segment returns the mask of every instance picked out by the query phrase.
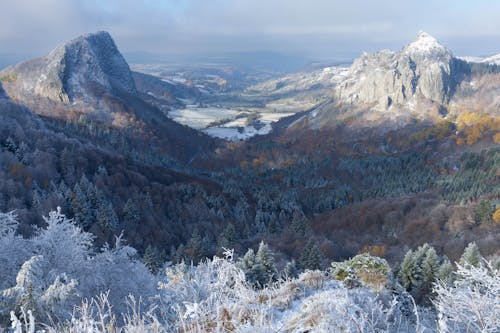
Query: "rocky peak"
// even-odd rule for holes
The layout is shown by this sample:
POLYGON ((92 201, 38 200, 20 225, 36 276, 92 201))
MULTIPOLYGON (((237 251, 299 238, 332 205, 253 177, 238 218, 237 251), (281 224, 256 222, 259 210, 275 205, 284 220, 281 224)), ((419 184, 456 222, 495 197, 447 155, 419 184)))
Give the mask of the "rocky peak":
POLYGON ((459 80, 457 74, 463 62, 453 57, 452 52, 438 42, 435 38, 424 32, 420 32, 415 40, 405 47, 399 52, 383 51, 370 54, 364 54, 354 62, 345 80, 340 83, 336 92, 336 96, 341 102, 346 103, 373 105, 377 108, 385 110, 392 105, 408 106, 413 105, 416 99, 425 99, 440 104, 447 104, 450 99, 459 80))
POLYGON ((10 85, 9 94, 14 95, 35 95, 59 102, 72 102, 76 100, 95 100, 104 93, 112 93, 125 92, 132 93, 136 91, 130 68, 116 46, 111 36, 106 32, 98 32, 81 36, 59 46, 44 57, 26 62, 3 70, 8 75, 15 75, 18 82, 10 85))
POLYGON ((452 52, 446 48, 446 47, 439 43, 437 39, 425 32, 421 31, 418 34, 416 39, 405 47, 402 52, 403 53, 411 57, 430 57, 436 59, 440 58, 444 59, 448 59, 454 56, 452 52))

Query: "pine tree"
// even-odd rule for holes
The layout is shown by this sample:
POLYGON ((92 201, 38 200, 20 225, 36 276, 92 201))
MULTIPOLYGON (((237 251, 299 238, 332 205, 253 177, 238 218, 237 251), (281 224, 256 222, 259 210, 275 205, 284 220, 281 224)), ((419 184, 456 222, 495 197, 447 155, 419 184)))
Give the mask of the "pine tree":
POLYGON ((101 197, 99 201, 98 207, 96 213, 96 222, 102 227, 108 230, 115 230, 118 226, 119 222, 116 214, 113 207, 112 203, 106 200, 105 198, 101 197))
POLYGON ((299 259, 300 266, 304 269, 309 269, 313 270, 320 269, 323 258, 323 254, 316 243, 312 238, 307 244, 302 253, 299 259))
POLYGON ((417 293, 417 297, 427 303, 429 302, 429 298, 432 291, 432 287, 437 278, 437 274, 439 269, 438 262, 438 258, 435 250, 433 247, 429 247, 423 260, 421 268, 422 274, 422 280, 418 289, 416 292, 417 293))
POLYGON ((478 247, 475 242, 473 242, 468 244, 468 245, 465 249, 459 261, 460 265, 464 266, 469 265, 471 265, 477 267, 480 265, 481 255, 478 247))
POLYGON ((18 146, 13 139, 10 136, 4 141, 3 146, 7 150, 11 152, 15 155, 17 156, 18 154, 18 146))
POLYGON ((257 284, 257 278, 255 273, 254 270, 256 263, 255 253, 254 253, 253 249, 248 249, 248 250, 243 257, 239 260, 238 265, 242 270, 245 274, 245 277, 247 281, 253 284, 257 284))
POLYGON ((438 258, 435 250, 432 246, 427 251, 424 259, 422 263, 422 279, 424 284, 426 288, 430 288, 435 281, 437 273, 439 268, 438 263, 438 258))
POLYGON ((302 212, 302 211, 297 210, 293 212, 291 227, 292 226, 293 231, 300 235, 304 235, 306 233, 307 229, 307 220, 305 216, 302 212))
POLYGON ((269 233, 274 234, 272 233, 277 233, 280 229, 280 227, 278 219, 277 219, 275 214, 273 212, 270 217, 268 228, 269 233))
POLYGON ((294 259, 290 260, 285 266, 283 273, 284 277, 287 278, 294 278, 298 276, 298 269, 296 263, 294 259))
POLYGON ((274 262, 274 255, 269 248, 267 244, 261 241, 257 252, 255 258, 256 264, 261 266, 256 269, 258 276, 258 281, 261 285, 265 285, 271 280, 272 280, 275 275, 276 269, 274 262))
POLYGON ((138 208, 132 199, 129 198, 126 202, 122 209, 124 221, 133 225, 137 224, 140 220, 140 212, 138 208))
POLYGON ((41 208, 41 204, 43 199, 43 192, 36 181, 35 181, 33 185, 32 194, 32 206, 35 210, 39 210, 41 208))
POLYGON ((481 200, 477 206, 475 210, 476 217, 476 221, 479 223, 486 223, 490 222, 492 218, 493 208, 492 203, 488 200, 481 200))
POLYGON ((151 247, 151 243, 146 249, 143 256, 143 261, 145 265, 149 270, 152 274, 156 274, 160 270, 162 263, 157 249, 152 246, 151 247))
POLYGON ((399 277, 401 284, 406 290, 410 290, 414 286, 417 284, 416 271, 416 265, 413 251, 409 250, 405 255, 399 272, 399 277))
POLYGON ((440 265, 436 276, 437 280, 441 281, 447 285, 451 285, 451 283, 453 279, 453 266, 449 260, 449 259, 445 257, 440 265))
POLYGON ((82 190, 78 182, 74 187, 71 200, 71 208, 76 223, 80 225, 83 229, 90 227, 93 221, 92 218, 92 212, 89 203, 85 194, 82 190))
POLYGON ((189 259, 196 263, 200 261, 204 255, 203 250, 203 241, 198 229, 195 229, 192 233, 191 237, 187 244, 185 253, 188 255, 189 259))
POLYGON ((178 264, 185 261, 186 259, 186 248, 184 244, 180 244, 177 248, 174 253, 171 253, 171 258, 173 262, 178 264))
POLYGON ((75 168, 73 159, 69 151, 66 147, 62 150, 59 161, 59 166, 62 174, 67 184, 73 184, 76 179, 75 178, 75 168))

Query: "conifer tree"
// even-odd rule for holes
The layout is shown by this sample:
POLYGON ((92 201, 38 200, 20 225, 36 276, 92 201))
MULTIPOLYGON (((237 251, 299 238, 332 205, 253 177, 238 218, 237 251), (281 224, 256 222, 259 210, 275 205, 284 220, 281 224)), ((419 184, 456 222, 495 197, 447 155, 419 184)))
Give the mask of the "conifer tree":
POLYGON ((299 210, 295 210, 293 213, 291 226, 294 231, 298 234, 303 235, 306 233, 307 227, 307 220, 303 213, 299 210))
POLYGON ((113 207, 112 203, 106 200, 105 198, 101 197, 99 201, 98 207, 96 213, 96 220, 99 225, 106 229, 111 230, 115 230, 118 226, 119 222, 116 214, 113 207))
POLYGON ((475 242, 472 242, 468 244, 468 245, 465 249, 459 261, 460 265, 464 266, 467 265, 471 265, 477 267, 480 265, 481 255, 478 247, 475 242))
POLYGON ((137 206, 131 198, 129 198, 126 202, 122 209, 124 221, 126 222, 134 225, 139 222, 140 218, 140 212, 137 206))
POLYGON ((413 251, 409 250, 405 255, 399 272, 399 277, 401 284, 406 290, 410 290, 414 286, 417 284, 416 269, 416 265, 413 251))
POLYGON ((203 240, 197 228, 192 233, 191 237, 188 242, 186 248, 186 254, 188 255, 189 259, 196 263, 200 261, 202 258, 204 254, 203 247, 203 240))
POLYGON ((453 266, 449 260, 449 259, 445 257, 442 261, 441 265, 440 265, 436 276, 437 280, 441 281, 447 285, 450 285, 453 279, 453 266))
POLYGON ((257 270, 258 272, 258 281, 263 285, 269 282, 275 275, 276 269, 274 262, 274 255, 269 248, 267 244, 261 241, 257 252, 255 258, 256 264, 260 265, 257 270))
POLYGON ((71 200, 71 208, 76 223, 80 225, 83 228, 88 228, 93 223, 91 208, 85 194, 82 190, 78 182, 74 187, 71 200))
POLYGON ((308 269, 315 270, 321 268, 321 264, 323 257, 322 253, 315 241, 312 238, 307 244, 302 253, 299 260, 300 265, 304 269, 308 269))
POLYGON ((154 274, 158 273, 158 272, 161 267, 161 259, 159 255, 158 250, 152 246, 151 247, 151 243, 146 249, 143 256, 143 261, 145 265, 149 270, 152 274, 154 274))
POLYGON ((298 276, 298 269, 296 263, 294 259, 293 259, 287 263, 284 268, 283 274, 285 278, 294 278, 298 276))
POLYGON ((439 268, 438 263, 438 258, 435 250, 433 247, 429 247, 427 251, 424 259, 422 263, 422 277, 423 283, 426 288, 430 288, 435 281, 437 273, 439 268))
POLYGON ((251 283, 255 284, 257 280, 254 270, 256 263, 255 253, 254 253, 253 249, 248 249, 248 250, 238 263, 238 266, 242 269, 245 274, 246 280, 251 283))
POLYGON ((492 218, 493 208, 490 201, 488 200, 481 200, 477 206, 475 210, 476 217, 476 221, 479 223, 486 223, 490 222, 492 218))

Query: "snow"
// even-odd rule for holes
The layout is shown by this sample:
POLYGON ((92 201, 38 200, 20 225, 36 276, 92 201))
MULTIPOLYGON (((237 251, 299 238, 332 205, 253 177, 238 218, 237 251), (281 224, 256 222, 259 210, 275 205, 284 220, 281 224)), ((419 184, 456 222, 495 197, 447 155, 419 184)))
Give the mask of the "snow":
POLYGON ((439 43, 437 39, 425 32, 421 31, 418 35, 415 41, 409 44, 405 49, 405 53, 412 55, 417 54, 427 55, 444 53, 448 53, 447 49, 439 43))
MULTIPOLYGON (((93 238, 64 216, 59 209, 45 218, 48 227, 39 229, 32 237, 26 239, 13 235, 18 222, 12 213, 0 214, 0 225, 5 232, 0 235, 0 244, 13 243, 14 247, 24 249, 27 253, 0 251, 0 262, 8 263, 21 258, 21 263, 14 269, 0 270, 0 291, 4 316, 10 313, 13 332, 34 332, 35 324, 61 325, 56 329, 48 326, 48 331, 95 332, 109 331, 102 328, 121 325, 116 331, 139 332, 227 332, 230 326, 234 332, 433 332, 497 332, 500 325, 500 273, 493 263, 482 258, 478 266, 457 264, 455 283, 440 281, 434 284, 434 308, 425 309, 417 306, 412 298, 400 290, 401 286, 387 280, 389 288, 374 289, 354 275, 353 280, 362 283, 348 286, 336 279, 332 271, 306 270, 297 277, 279 281, 257 289, 247 282, 245 271, 233 258, 234 250, 225 250, 225 258, 215 257, 195 265, 182 263, 175 265, 168 264, 160 275, 154 277, 137 257, 137 253, 133 248, 122 245, 119 237, 114 248, 106 247, 94 253, 93 238), (115 316, 125 319, 123 323, 114 320, 115 316), (34 308, 22 308, 23 303, 34 308)), ((379 271, 379 264, 383 259, 373 257, 372 265, 361 261, 360 272, 374 267, 386 277, 390 269, 379 271)))
POLYGON ((296 113, 294 112, 286 112, 284 113, 261 113, 259 118, 261 122, 266 123, 274 122, 278 121, 283 118, 294 115, 296 113))
POLYGON ((173 110, 169 112, 168 116, 173 120, 182 124, 193 128, 198 130, 206 128, 210 124, 216 121, 220 121, 226 119, 231 119, 241 112, 240 111, 228 109, 218 108, 192 108, 173 110))
POLYGON ((246 140, 256 135, 264 135, 269 133, 273 130, 271 124, 283 118, 296 114, 293 112, 278 112, 258 113, 257 118, 260 123, 265 125, 257 130, 253 125, 249 125, 247 115, 252 112, 230 109, 213 107, 201 108, 195 106, 191 106, 185 109, 181 109, 173 110, 168 113, 168 117, 177 122, 195 129, 200 130, 211 136, 231 141, 246 140), (218 126, 210 126, 215 122, 219 122, 218 126))
POLYGON ((225 139, 229 141, 237 141, 246 140, 254 136, 259 135, 263 135, 268 134, 272 131, 272 127, 269 123, 258 130, 252 126, 245 126, 241 132, 238 128, 218 127, 213 127, 203 130, 203 132, 211 136, 220 138, 225 139))
POLYGON ((500 65, 500 54, 497 54, 492 56, 483 58, 482 57, 466 56, 458 57, 462 60, 471 63, 478 63, 496 65, 500 65))

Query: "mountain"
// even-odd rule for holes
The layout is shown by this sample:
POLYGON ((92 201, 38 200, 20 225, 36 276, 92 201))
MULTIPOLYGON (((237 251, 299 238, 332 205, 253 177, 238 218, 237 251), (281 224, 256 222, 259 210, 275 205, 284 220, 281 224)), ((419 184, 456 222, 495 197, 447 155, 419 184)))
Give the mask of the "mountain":
POLYGON ((96 98, 103 93, 123 92, 134 93, 136 89, 128 64, 118 50, 111 36, 106 32, 98 32, 91 34, 86 34, 59 46, 47 55, 41 58, 25 62, 8 68, 2 71, 2 75, 18 77, 9 86, 10 93, 17 98, 28 95, 35 95, 59 102, 73 103, 82 99, 96 98))
POLYGON ((417 98, 424 98, 441 104, 448 103, 457 85, 461 79, 461 74, 466 66, 463 62, 453 56, 452 52, 438 42, 435 38, 424 32, 420 32, 415 41, 409 44, 399 52, 383 51, 371 54, 364 54, 354 62, 346 79, 340 84, 335 96, 343 102, 352 103, 376 104, 380 107, 388 108, 392 103, 400 105, 411 101, 417 98))
MULTIPOLYGON (((167 118, 160 108, 167 108, 172 105, 179 105, 177 98, 158 100, 137 89, 133 73, 108 32, 98 32, 81 36, 59 46, 44 57, 27 61, 0 71, 0 77, 7 96, 12 100, 24 105, 34 112, 54 120, 61 120, 84 125, 90 128, 98 125, 103 128, 115 128, 128 138, 137 149, 143 146, 146 136, 149 143, 145 145, 157 152, 184 161, 188 161, 198 154, 211 149, 215 141, 201 133, 181 125, 167 118)), ((139 80, 139 86, 143 87, 143 81, 139 80)))
POLYGON ((368 127, 379 126, 382 131, 405 126, 415 120, 435 122, 445 118, 447 114, 456 115, 466 109, 476 109, 472 104, 477 103, 485 111, 498 113, 496 93, 500 91, 500 69, 491 61, 468 61, 457 57, 435 38, 424 32, 420 32, 414 40, 397 52, 386 50, 373 53, 364 53, 354 61, 347 73, 336 78, 337 83, 332 89, 330 94, 332 102, 320 106, 302 119, 307 119, 306 127, 319 128, 336 126, 348 120, 354 127, 368 127))

